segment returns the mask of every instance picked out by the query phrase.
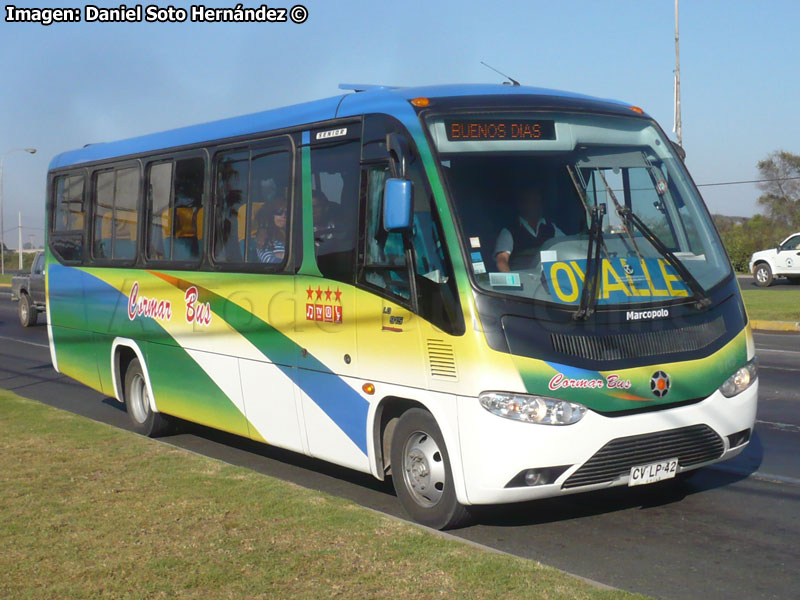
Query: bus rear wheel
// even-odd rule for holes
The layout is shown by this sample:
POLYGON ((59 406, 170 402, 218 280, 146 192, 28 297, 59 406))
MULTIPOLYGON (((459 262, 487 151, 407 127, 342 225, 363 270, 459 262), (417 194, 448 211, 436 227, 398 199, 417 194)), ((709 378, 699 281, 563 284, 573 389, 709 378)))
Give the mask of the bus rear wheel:
POLYGON ((466 524, 470 516, 467 508, 457 501, 448 453, 440 430, 433 416, 427 411, 415 408, 407 411, 400 417, 392 435, 390 454, 393 484, 398 498, 406 512, 417 522, 436 529, 450 529, 466 524))
POLYGON ((124 397, 128 413, 135 431, 143 436, 156 437, 167 434, 172 428, 172 421, 163 414, 153 411, 150 402, 150 397, 145 377, 139 359, 131 359, 125 374, 124 397))

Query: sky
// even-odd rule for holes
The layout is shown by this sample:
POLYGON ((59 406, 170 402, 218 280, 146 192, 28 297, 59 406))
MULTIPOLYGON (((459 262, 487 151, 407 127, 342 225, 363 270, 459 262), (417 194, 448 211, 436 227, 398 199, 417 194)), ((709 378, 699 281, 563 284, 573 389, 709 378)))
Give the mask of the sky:
MULTIPOLYGON (((7 246, 16 248, 18 212, 22 214, 24 241, 42 242, 46 170, 54 155, 93 142, 110 141, 337 95, 339 83, 373 83, 408 86, 448 83, 500 83, 503 78, 479 64, 482 60, 525 84, 622 100, 644 108, 673 138, 674 0, 541 0, 484 2, 443 0, 393 2, 337 0, 302 0, 309 13, 305 23, 57 23, 49 26, 8 22, 6 9, 0 21, 0 156, 13 148, 36 147, 36 155, 13 151, 5 159, 3 194, 7 246)), ((757 163, 778 149, 800 154, 800 1, 682 0, 680 7, 680 41, 683 141, 689 169, 698 185, 758 179, 757 163)), ((749 217, 757 211, 758 187, 749 185, 701 186, 703 196, 712 213, 749 217)), ((67 7, 85 9, 85 2, 15 2, 25 8, 67 7)), ((208 0, 205 7, 231 8, 236 2, 208 0)), ((295 4, 278 0, 269 7, 290 8, 295 4)), ((99 7, 118 7, 120 3, 96 2, 99 7)), ((243 2, 246 7, 259 7, 259 2, 243 2)), ((151 2, 165 8, 169 2, 151 2)))

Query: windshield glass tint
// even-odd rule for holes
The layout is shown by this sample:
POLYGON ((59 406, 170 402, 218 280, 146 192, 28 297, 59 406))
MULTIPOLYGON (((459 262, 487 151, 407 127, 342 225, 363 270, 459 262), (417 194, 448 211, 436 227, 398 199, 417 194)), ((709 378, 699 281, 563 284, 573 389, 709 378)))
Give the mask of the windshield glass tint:
POLYGON ((508 114, 436 116, 427 123, 462 227, 476 281, 483 289, 566 305, 579 305, 584 283, 589 248, 592 214, 596 214, 600 259, 597 270, 597 305, 649 303, 692 297, 720 282, 730 271, 729 263, 706 211, 671 145, 650 121, 643 119, 571 114, 508 114), (683 278, 675 267, 677 260, 685 267, 683 278), (693 278, 700 285, 693 285, 685 280, 693 278))

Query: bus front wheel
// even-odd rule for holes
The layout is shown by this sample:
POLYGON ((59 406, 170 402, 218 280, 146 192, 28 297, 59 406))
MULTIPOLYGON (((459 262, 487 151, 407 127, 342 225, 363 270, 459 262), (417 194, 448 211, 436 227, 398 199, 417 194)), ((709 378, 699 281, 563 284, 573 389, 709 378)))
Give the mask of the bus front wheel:
POLYGON ((390 454, 393 484, 398 498, 406 512, 417 522, 438 529, 449 529, 465 524, 469 518, 468 509, 457 501, 449 458, 442 434, 433 416, 427 411, 415 408, 407 411, 400 417, 392 436, 390 454))
POLYGON ((172 424, 169 418, 152 410, 147 385, 141 365, 138 359, 132 359, 126 371, 124 388, 126 407, 134 429, 139 434, 150 437, 156 437, 168 433, 172 424))

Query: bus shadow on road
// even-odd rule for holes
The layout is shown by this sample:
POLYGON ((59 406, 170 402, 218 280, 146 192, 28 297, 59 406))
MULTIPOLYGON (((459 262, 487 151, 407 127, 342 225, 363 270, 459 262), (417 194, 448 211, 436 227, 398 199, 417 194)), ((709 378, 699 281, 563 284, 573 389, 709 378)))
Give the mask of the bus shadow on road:
POLYGON ((394 492, 390 477, 381 482, 370 474, 357 471, 298 453, 192 423, 179 422, 177 434, 163 439, 168 443, 213 457, 235 465, 251 469, 255 471, 329 493, 352 499, 359 494, 342 493, 331 479, 348 483, 375 492, 392 496, 394 492))
POLYGON ((689 496, 732 485, 745 479, 757 471, 763 459, 763 446, 756 431, 747 448, 738 456, 728 461, 686 473, 674 479, 653 484, 630 488, 625 486, 527 502, 474 508, 474 524, 479 525, 506 527, 543 524, 578 519, 634 509, 647 510, 679 503, 689 496))

